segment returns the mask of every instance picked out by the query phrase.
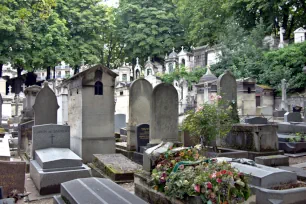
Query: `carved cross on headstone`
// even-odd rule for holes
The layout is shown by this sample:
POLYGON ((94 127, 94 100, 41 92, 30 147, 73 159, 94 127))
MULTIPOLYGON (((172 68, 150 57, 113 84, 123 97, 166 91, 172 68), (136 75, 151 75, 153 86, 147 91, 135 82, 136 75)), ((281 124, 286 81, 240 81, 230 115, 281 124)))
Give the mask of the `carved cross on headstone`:
POLYGON ((51 137, 51 144, 53 144, 53 138, 55 137, 52 133, 50 137, 51 137))

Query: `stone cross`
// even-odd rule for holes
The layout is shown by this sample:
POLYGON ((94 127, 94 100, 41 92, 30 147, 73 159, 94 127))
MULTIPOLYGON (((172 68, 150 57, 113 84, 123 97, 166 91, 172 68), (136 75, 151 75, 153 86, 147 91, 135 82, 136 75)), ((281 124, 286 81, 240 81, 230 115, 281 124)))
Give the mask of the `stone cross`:
POLYGON ((284 46, 284 37, 285 29, 282 27, 280 27, 280 32, 279 30, 280 38, 279 48, 283 48, 284 46))
POLYGON ((136 61, 137 66, 139 63, 139 58, 137 56, 136 61))
POLYGON ((287 111, 288 111, 287 98, 286 92, 287 86, 286 80, 284 79, 281 80, 282 86, 282 97, 281 108, 287 111))
POLYGON ((85 61, 86 60, 82 59, 81 64, 81 66, 84 66, 85 65, 85 61))
POLYGON ((173 52, 175 52, 175 48, 173 46, 173 52))
POLYGON ((150 55, 148 58, 148 62, 152 61, 151 60, 150 55))
POLYGON ((182 50, 183 52, 184 50, 184 46, 181 46, 182 50))
POLYGON ((22 89, 23 87, 23 93, 25 90, 26 86, 23 82, 22 89))
POLYGON ((12 86, 9 86, 8 89, 9 89, 9 93, 7 94, 11 95, 12 93, 12 86))

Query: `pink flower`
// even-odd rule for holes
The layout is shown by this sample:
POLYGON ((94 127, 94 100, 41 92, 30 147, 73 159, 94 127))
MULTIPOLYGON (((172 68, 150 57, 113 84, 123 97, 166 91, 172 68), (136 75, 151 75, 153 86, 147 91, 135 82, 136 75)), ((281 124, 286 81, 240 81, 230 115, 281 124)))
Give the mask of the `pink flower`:
POLYGON ((216 181, 219 183, 223 182, 222 181, 219 177, 216 181))
POLYGON ((184 169, 184 165, 183 164, 179 166, 179 169, 182 170, 184 169))
POLYGON ((211 189, 212 187, 212 183, 211 182, 207 182, 206 184, 208 189, 211 189))
POLYGON ((196 184, 194 187, 194 190, 199 193, 201 189, 200 190, 200 185, 196 184))
POLYGON ((218 95, 217 94, 217 99, 222 99, 222 96, 218 95))

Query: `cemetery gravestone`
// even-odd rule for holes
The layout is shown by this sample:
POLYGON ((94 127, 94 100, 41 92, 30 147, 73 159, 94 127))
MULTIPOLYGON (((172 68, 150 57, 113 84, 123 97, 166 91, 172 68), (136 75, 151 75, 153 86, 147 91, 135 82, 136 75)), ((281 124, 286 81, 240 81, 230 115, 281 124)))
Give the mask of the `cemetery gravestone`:
POLYGON ((46 124, 48 125, 43 125, 33 126, 32 149, 32 158, 35 159, 35 150, 43 149, 51 147, 62 148, 70 148, 70 127, 68 126, 62 125, 46 124))
POLYGON ((267 118, 259 117, 250 117, 252 118, 247 118, 245 119, 245 123, 252 124, 268 124, 268 122, 267 118))
MULTIPOLYGON (((8 160, 9 162, 11 154, 10 153, 9 141, 8 138, 0 138, 0 160, 8 160)), ((1 165, 0 167, 1 169, 1 165)), ((1 182, 0 184, 1 186, 1 182)))
POLYGON ((25 192, 24 191, 25 179, 25 162, 19 162, 1 161, 0 159, 0 185, 2 186, 3 190, 3 197, 7 197, 7 196, 12 190, 16 190, 21 193, 25 192))
POLYGON ((288 113, 285 113, 284 117, 284 121, 287 122, 303 122, 301 115, 301 113, 297 112, 291 112, 293 113, 286 112, 288 113))
POLYGON ((19 124, 18 137, 18 151, 21 152, 26 152, 29 156, 30 154, 30 148, 32 141, 32 128, 34 125, 34 120, 26 122, 25 123, 19 124))
POLYGON ((152 96, 151 114, 150 133, 150 144, 157 144, 163 141, 166 142, 178 142, 178 94, 176 90, 173 85, 169 84, 161 83, 154 88, 152 96))
POLYGON ((136 126, 140 124, 149 124, 151 119, 151 108, 152 90, 152 86, 147 80, 143 79, 138 79, 132 83, 129 92, 129 121, 127 131, 127 148, 130 150, 135 150, 136 148, 136 126))
MULTIPOLYGON (((237 104, 237 83, 235 78, 231 72, 227 70, 226 70, 224 74, 221 75, 218 79, 218 95, 221 95, 223 100, 229 102, 233 107, 233 118, 234 116, 237 120, 238 119, 237 104)), ((224 108, 228 108, 229 105, 224 105, 223 109, 224 108)))
POLYGON ((35 102, 36 97, 39 92, 41 89, 42 88, 36 85, 34 85, 29 87, 28 87, 24 89, 25 98, 23 102, 23 107, 22 114, 21 123, 23 123, 27 121, 30 121, 34 119, 34 113, 33 106, 35 102))
POLYGON ((57 111, 59 107, 57 101, 56 95, 55 94, 50 88, 48 85, 48 82, 44 81, 44 88, 40 90, 35 100, 35 104, 33 105, 34 113, 34 125, 51 124, 57 124, 57 111))
POLYGON ((124 114, 115 114, 115 133, 120 133, 120 128, 125 128, 126 126, 126 115, 124 114))
POLYGON ((140 147, 142 146, 146 146, 149 142, 149 125, 147 124, 141 124, 136 127, 137 143, 137 151, 140 152, 140 147))

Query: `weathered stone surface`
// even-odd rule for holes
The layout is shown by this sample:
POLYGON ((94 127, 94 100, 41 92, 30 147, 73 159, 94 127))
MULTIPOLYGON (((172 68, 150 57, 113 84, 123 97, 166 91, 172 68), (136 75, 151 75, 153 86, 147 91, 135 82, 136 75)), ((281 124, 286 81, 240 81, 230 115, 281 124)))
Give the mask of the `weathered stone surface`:
POLYGON ((270 203, 277 204, 304 204, 306 201, 306 187, 301 187, 303 188, 298 188, 283 190, 274 190, 262 188, 258 188, 256 191, 256 203, 261 204, 272 204, 270 203))
POLYGON ((50 88, 47 82, 44 83, 44 88, 39 91, 35 100, 35 104, 33 105, 34 113, 34 124, 36 125, 49 124, 57 124, 57 111, 59 107, 57 101, 56 95, 55 94, 50 88))
POLYGON ((124 114, 115 114, 114 121, 115 119, 115 133, 120 133, 120 128, 125 128, 126 126, 126 115, 124 114))
POLYGON ((161 83, 154 88, 152 96, 151 114, 150 135, 150 144, 157 144, 162 141, 167 142, 176 142, 179 140, 178 137, 178 95, 177 91, 174 86, 169 84, 161 83))
POLYGON ((10 155, 11 157, 10 151, 9 142, 7 138, 0 138, 0 160, 7 160, 9 161, 10 159, 10 155))
POLYGON ((250 117, 252 118, 247 118, 245 119, 245 123, 252 124, 268 124, 268 122, 267 118, 259 117, 250 117))
POLYGON ((140 147, 142 146, 146 146, 149 142, 149 124, 140 124, 142 125, 138 125, 136 128, 137 142, 137 146, 136 150, 139 152, 140 151, 140 147))
POLYGON ((304 181, 306 180, 306 171, 305 169, 291 166, 279 166, 278 168, 288 171, 295 172, 297 174, 297 178, 304 181))
POLYGON ((129 122, 127 130, 127 144, 129 150, 135 150, 137 141, 136 136, 136 126, 140 124, 150 124, 151 116, 151 111, 152 91, 152 87, 151 83, 144 79, 138 79, 131 84, 129 91, 129 122))
POLYGON ((30 146, 32 138, 32 128, 34 125, 34 120, 19 124, 18 131, 18 151, 21 152, 26 152, 30 154, 30 146))
POLYGON ((36 160, 31 160, 30 165, 30 175, 36 187, 41 195, 45 195, 49 194, 58 193, 60 192, 60 184, 64 182, 79 178, 82 178, 91 177, 91 171, 89 167, 83 164, 82 166, 78 167, 61 168, 49 169, 45 170, 40 167, 36 160))
MULTIPOLYGON (((297 182, 297 176, 295 173, 288 171, 280 169, 270 167, 258 164, 255 166, 248 165, 235 162, 231 162, 232 167, 236 168, 241 172, 250 176, 250 184, 251 184, 258 187, 268 188, 282 184, 287 183, 293 183, 297 182)), ((224 158, 220 157, 219 156, 218 161, 232 161, 232 159, 223 157, 224 158)))
POLYGON ((43 170, 59 168, 63 168, 78 167, 82 166, 82 159, 69 149, 65 148, 49 148, 45 149, 35 150, 35 157, 37 162, 43 170))
POLYGON ((270 155, 272 156, 267 156, 257 157, 255 158, 255 162, 262 165, 274 167, 277 166, 289 166, 289 158, 288 156, 280 155, 270 155))
POLYGON ((120 154, 106 154, 104 155, 94 154, 94 159, 93 161, 95 166, 101 170, 106 176, 110 178, 114 181, 132 181, 134 177, 134 173, 138 170, 141 169, 141 166, 133 162, 124 156, 120 154))
MULTIPOLYGON (((37 95, 42 88, 39 86, 35 85, 27 87, 24 91, 25 97, 25 98, 23 102, 23 108, 22 112, 21 123, 25 123, 25 122, 34 120, 34 113, 33 106, 35 102, 35 99, 37 95)), ((34 121, 33 122, 34 124, 34 121)))
POLYGON ((115 183, 107 179, 99 178, 87 178, 85 179, 78 179, 71 181, 66 182, 61 184, 61 197, 54 198, 54 203, 60 204, 62 202, 59 200, 65 200, 66 204, 68 202, 72 204, 83 203, 87 203, 96 204, 100 203, 111 204, 145 204, 146 202, 134 195, 130 193, 115 183))
POLYGON ((8 198, 4 199, 0 199, 0 204, 15 204, 15 199, 13 198, 8 198))
POLYGON ((274 111, 273 114, 274 117, 284 117, 284 114, 288 111, 282 110, 278 111, 274 111))
POLYGON ((302 114, 298 112, 294 112, 290 113, 288 112, 284 114, 284 122, 303 122, 301 115, 302 114))
POLYGON ((261 152, 270 151, 274 151, 278 150, 278 139, 276 131, 277 131, 277 125, 270 124, 268 125, 263 125, 257 124, 259 125, 243 124, 234 124, 229 134, 226 136, 224 145, 237 149, 242 150, 261 152))
POLYGON ((35 151, 40 149, 44 149, 53 147, 58 148, 70 148, 70 127, 65 125, 61 125, 47 124, 48 125, 43 125, 33 126, 32 147, 32 156, 34 160, 35 158, 35 151))
POLYGON ((25 177, 25 162, 19 162, 1 161, 0 159, 0 184, 3 188, 3 197, 6 197, 11 191, 15 189, 19 191, 19 192, 23 192, 24 191, 25 177))
POLYGON ((278 132, 281 133, 289 133, 287 134, 294 133, 306 133, 306 123, 295 123, 291 124, 287 122, 281 122, 283 123, 278 123, 278 132))

